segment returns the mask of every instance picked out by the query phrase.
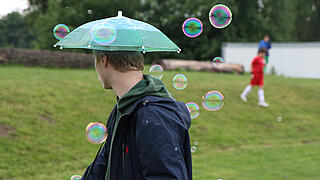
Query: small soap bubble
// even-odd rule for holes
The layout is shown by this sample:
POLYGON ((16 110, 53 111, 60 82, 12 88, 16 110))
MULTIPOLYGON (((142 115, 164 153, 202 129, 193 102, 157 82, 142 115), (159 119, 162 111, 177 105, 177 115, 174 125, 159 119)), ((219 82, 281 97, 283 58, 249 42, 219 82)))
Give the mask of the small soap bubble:
POLYGON ((105 141, 108 135, 107 131, 106 126, 101 123, 95 122, 93 123, 89 123, 86 128, 86 136, 89 142, 96 144, 100 144, 105 141))
POLYGON ((104 22, 102 23, 98 23, 93 26, 90 30, 91 37, 94 42, 100 45, 108 45, 112 43, 116 40, 117 35, 117 31, 114 26, 115 25, 108 23, 104 22))
POLYGON ((198 36, 202 33, 203 29, 203 25, 201 21, 199 19, 195 18, 190 18, 186 20, 185 20, 182 26, 183 33, 187 36, 191 38, 197 37, 198 36))
POLYGON ((196 152, 197 148, 196 146, 192 146, 191 149, 192 154, 193 153, 196 152))
POLYGON ((282 117, 278 116, 280 117, 277 117, 277 121, 280 122, 282 121, 282 117))
POLYGON ((224 180, 222 178, 218 178, 217 180, 224 180))
POLYGON ((178 151, 178 147, 175 147, 174 150, 177 151, 178 151))
POLYGON ((212 61, 213 66, 219 68, 221 67, 224 62, 224 59, 221 57, 215 57, 212 61))
POLYGON ((186 104, 186 105, 191 117, 191 119, 194 119, 198 117, 200 112, 199 113, 199 108, 198 104, 197 104, 193 102, 189 102, 187 103, 186 104))
POLYGON ((195 141, 194 144, 196 147, 198 145, 198 141, 195 141))
POLYGON ((203 96, 202 100, 202 104, 205 109, 211 111, 217 111, 221 109, 223 107, 224 103, 224 97, 222 93, 218 91, 210 91, 204 96, 203 96))
POLYGON ((209 13, 209 20, 212 25, 216 28, 224 28, 228 26, 231 23, 232 19, 232 14, 230 9, 226 6, 222 4, 218 4, 213 7, 212 8, 209 13))
POLYGON ((150 67, 149 71, 150 75, 151 75, 157 78, 161 79, 163 76, 163 69, 161 65, 154 65, 150 67))
POLYGON ((80 180, 81 178, 81 176, 79 175, 74 175, 72 176, 71 176, 70 180, 80 180))
POLYGON ((89 9, 87 12, 89 13, 87 14, 92 14, 92 10, 89 9))
POLYGON ((62 39, 70 33, 70 29, 65 25, 63 24, 59 24, 55 26, 53 30, 53 34, 56 39, 60 40, 62 39))
POLYGON ((173 81, 172 83, 175 89, 180 90, 182 90, 186 88, 187 86, 187 82, 188 84, 186 76, 182 74, 178 74, 173 77, 173 81))

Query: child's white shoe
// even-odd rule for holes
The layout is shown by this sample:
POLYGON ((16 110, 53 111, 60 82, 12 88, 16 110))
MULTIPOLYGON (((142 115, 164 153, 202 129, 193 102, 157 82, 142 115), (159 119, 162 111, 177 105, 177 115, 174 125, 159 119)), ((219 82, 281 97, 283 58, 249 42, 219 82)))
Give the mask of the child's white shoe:
POLYGON ((246 96, 245 96, 241 94, 240 97, 242 100, 242 101, 247 102, 247 100, 246 96))
POLYGON ((259 102, 258 105, 262 107, 269 107, 269 104, 263 101, 261 102, 259 102))

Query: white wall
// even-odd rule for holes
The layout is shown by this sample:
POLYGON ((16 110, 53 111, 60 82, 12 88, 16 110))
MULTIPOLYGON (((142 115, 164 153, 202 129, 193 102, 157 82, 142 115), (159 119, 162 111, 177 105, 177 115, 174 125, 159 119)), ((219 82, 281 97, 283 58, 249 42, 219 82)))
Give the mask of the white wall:
MULTIPOLYGON (((272 47, 269 52, 269 62, 267 68, 267 72, 270 72, 271 67, 275 68, 277 74, 291 77, 310 78, 320 78, 320 43, 272 43, 272 47)), ((237 63, 245 65, 245 71, 250 71, 250 65, 253 58, 257 55, 258 47, 258 43, 224 43, 222 49, 222 56, 226 62, 231 63, 237 63)))

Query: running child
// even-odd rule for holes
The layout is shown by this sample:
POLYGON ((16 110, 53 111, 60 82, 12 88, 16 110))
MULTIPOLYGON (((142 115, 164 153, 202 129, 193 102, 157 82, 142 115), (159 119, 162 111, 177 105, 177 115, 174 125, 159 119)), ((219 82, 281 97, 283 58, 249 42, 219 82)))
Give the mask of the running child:
POLYGON ((253 86, 259 86, 258 93, 258 98, 259 100, 258 105, 264 107, 268 107, 269 105, 265 101, 263 85, 264 87, 264 74, 265 58, 267 51, 267 49, 265 48, 260 48, 258 51, 258 56, 256 56, 253 60, 251 64, 251 72, 252 76, 250 85, 247 86, 239 97, 245 102, 247 102, 247 96, 250 92, 252 90, 253 86))

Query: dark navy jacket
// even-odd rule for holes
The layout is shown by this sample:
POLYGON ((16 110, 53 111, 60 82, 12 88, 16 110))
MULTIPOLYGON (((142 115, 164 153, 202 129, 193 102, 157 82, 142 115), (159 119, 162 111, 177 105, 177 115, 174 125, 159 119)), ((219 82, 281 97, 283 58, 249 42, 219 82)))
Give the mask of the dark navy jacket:
MULTIPOLYGON (((184 103, 173 100, 169 98, 150 96, 146 96, 137 101, 126 115, 119 121, 119 125, 115 135, 111 158, 110 180, 192 180, 192 170, 190 146, 190 142, 188 130, 191 124, 190 115, 184 103)), ((81 180, 85 180, 86 175, 88 180, 105 180, 105 177, 111 138, 115 121, 115 116, 109 117, 107 126, 109 135, 100 153, 96 158, 95 162, 90 165, 83 176, 81 180)), ((112 111, 116 111, 116 106, 112 111)))

